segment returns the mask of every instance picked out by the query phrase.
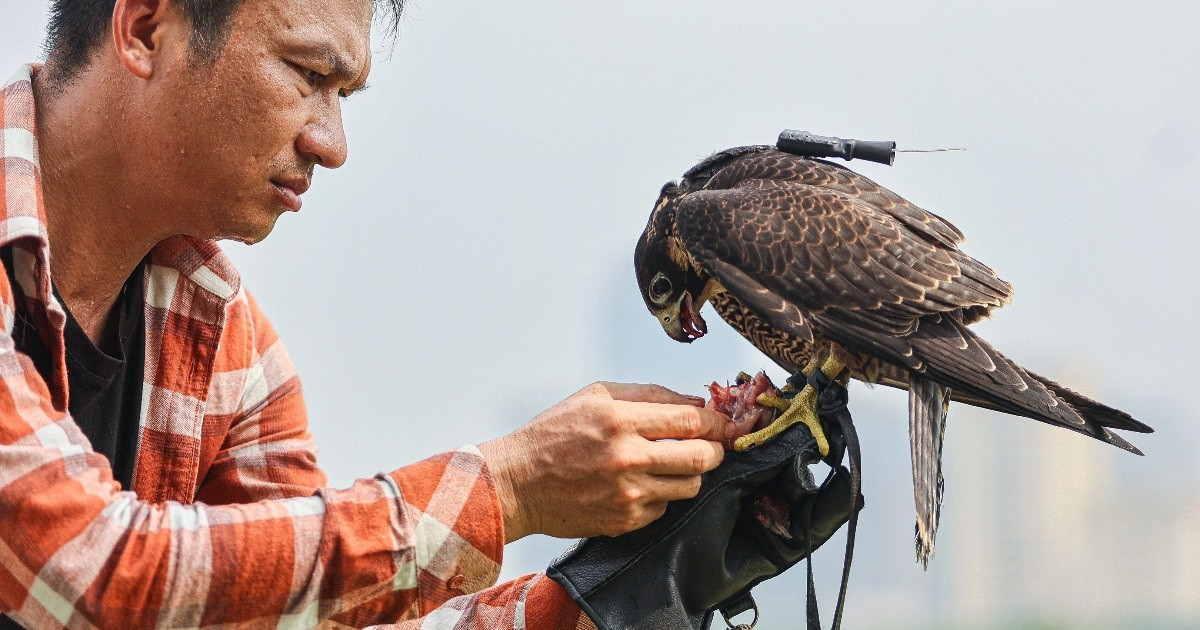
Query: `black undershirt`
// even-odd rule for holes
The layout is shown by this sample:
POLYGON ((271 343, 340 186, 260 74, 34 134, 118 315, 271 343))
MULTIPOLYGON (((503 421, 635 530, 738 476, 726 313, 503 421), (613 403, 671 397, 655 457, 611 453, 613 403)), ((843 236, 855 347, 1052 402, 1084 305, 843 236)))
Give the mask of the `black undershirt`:
MULTIPOLYGON (((67 410, 90 442, 94 451, 106 456, 111 464, 113 475, 125 491, 131 489, 137 447, 143 376, 145 337, 143 295, 143 265, 139 264, 124 285, 115 303, 116 331, 117 339, 107 340, 108 353, 93 344, 71 313, 55 289, 55 295, 67 315, 64 333, 69 393, 67 410)), ((18 308, 13 333, 16 349, 30 357, 43 379, 50 383, 53 363, 48 350, 23 309, 18 308)), ((0 252, 14 290, 19 290, 13 277, 11 249, 5 246, 0 252)))
MULTIPOLYGON (((131 488, 138 438, 143 375, 145 334, 143 296, 144 264, 139 264, 127 280, 115 304, 117 310, 116 339, 105 339, 112 355, 93 344, 71 313, 55 289, 55 295, 67 315, 64 333, 69 392, 68 411, 92 445, 93 450, 106 456, 111 464, 113 476, 125 491, 131 488)), ((48 350, 23 308, 18 308, 13 333, 16 349, 30 357, 42 377, 48 384, 51 380, 53 362, 48 350)), ((13 270, 11 246, 0 248, 0 254, 14 291, 19 291, 13 270)), ((0 630, 21 629, 9 616, 0 614, 0 630)))

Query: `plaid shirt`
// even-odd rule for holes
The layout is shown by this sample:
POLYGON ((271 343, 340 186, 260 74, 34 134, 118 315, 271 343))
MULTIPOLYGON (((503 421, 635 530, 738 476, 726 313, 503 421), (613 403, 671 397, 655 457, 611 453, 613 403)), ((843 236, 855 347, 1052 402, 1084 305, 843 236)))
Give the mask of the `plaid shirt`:
POLYGON ((120 491, 105 457, 96 453, 69 415, 63 333, 64 311, 51 292, 48 242, 37 149, 32 81, 37 66, 24 66, 0 93, 0 246, 13 243, 15 287, 0 273, 0 310, 5 332, 0 335, 0 610, 31 627, 206 627, 227 624, 249 627, 337 627, 396 622, 398 628, 572 628, 591 625, 557 585, 539 573, 495 586, 504 544, 502 515, 492 480, 477 449, 471 446, 359 482, 344 490, 329 489, 316 461, 299 382, 284 347, 215 243, 180 236, 163 241, 152 250, 144 273, 146 336, 139 442, 132 491, 120 491), (55 360, 51 382, 45 382, 28 357, 15 351, 11 335, 17 308, 27 312, 55 360))

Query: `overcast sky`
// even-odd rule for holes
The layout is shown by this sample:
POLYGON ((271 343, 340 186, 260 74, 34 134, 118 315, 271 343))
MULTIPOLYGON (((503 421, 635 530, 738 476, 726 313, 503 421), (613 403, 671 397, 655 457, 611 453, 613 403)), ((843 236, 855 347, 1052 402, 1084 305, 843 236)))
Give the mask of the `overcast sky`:
MULTIPOLYGON (((952 221, 969 236, 964 248, 1016 286, 1015 303, 976 328, 994 345, 1030 368, 1090 393, 1159 429, 1155 435, 1133 437, 1146 459, 1108 451, 1133 497, 1163 482, 1180 487, 1180 502, 1200 497, 1200 403, 1196 402, 1200 252, 1195 245, 1200 191, 1200 16, 1190 3, 979 3, 633 2, 412 2, 394 48, 377 38, 371 89, 345 103, 350 159, 341 170, 318 172, 300 215, 286 215, 264 244, 226 247, 285 341, 303 379, 323 464, 337 486, 463 444, 499 436, 595 379, 655 381, 690 392, 768 363, 723 327, 691 347, 667 339, 640 303, 632 273, 632 251, 659 188, 708 153, 734 145, 771 143, 784 127, 866 139, 895 139, 902 148, 967 147, 959 153, 902 154, 892 167, 853 164, 878 182, 952 221)), ((862 539, 911 536, 911 499, 873 512, 872 494, 908 497, 903 396, 857 387, 851 399, 869 463, 862 539)), ((39 56, 47 3, 40 0, 3 0, 0 59, 4 74, 39 56)), ((1086 438, 998 414, 962 414, 1004 427, 1023 440, 1068 444, 1086 438)), ((859 558, 855 580, 922 580, 904 549, 901 570, 859 558)), ((946 529, 955 526, 955 475, 972 464, 957 457, 954 411, 948 437, 946 529)), ((531 541, 515 548, 507 573, 543 567, 554 544, 531 541)), ((802 593, 802 573, 789 586, 802 593)))

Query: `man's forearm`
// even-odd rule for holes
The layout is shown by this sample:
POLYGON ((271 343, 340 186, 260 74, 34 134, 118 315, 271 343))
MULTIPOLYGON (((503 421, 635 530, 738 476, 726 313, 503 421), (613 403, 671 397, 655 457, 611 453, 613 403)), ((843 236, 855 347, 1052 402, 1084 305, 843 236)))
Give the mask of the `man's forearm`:
POLYGON ((39 628, 67 625, 71 619, 120 620, 133 626, 193 626, 291 619, 317 621, 389 594, 391 619, 418 615, 457 594, 492 584, 498 572, 503 536, 498 504, 482 461, 474 449, 442 455, 341 490, 323 490, 311 497, 230 506, 147 504, 131 493, 117 492, 102 458, 61 438, 67 434, 54 424, 16 444, 0 445, 0 469, 7 471, 0 486, 0 565, 13 579, 0 581, 0 603, 22 622, 39 628), (15 462, 31 462, 33 451, 43 452, 43 465, 30 468, 15 462), (463 494, 463 484, 478 491, 463 494))

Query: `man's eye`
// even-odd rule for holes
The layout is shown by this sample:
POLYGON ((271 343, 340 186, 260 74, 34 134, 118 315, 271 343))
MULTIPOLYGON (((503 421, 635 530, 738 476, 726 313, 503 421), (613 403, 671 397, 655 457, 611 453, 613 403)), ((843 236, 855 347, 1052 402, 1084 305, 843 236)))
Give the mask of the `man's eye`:
POLYGON ((323 82, 325 75, 304 66, 295 63, 287 62, 304 80, 310 87, 317 87, 323 82))
POLYGON ((315 86, 319 84, 325 76, 313 70, 305 68, 301 68, 302 74, 308 84, 315 86))

